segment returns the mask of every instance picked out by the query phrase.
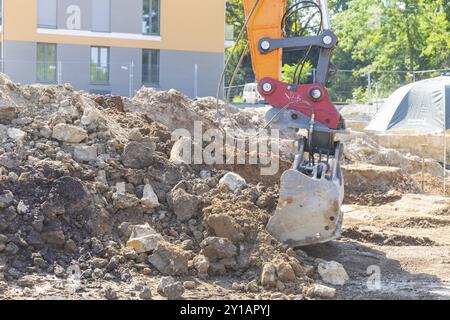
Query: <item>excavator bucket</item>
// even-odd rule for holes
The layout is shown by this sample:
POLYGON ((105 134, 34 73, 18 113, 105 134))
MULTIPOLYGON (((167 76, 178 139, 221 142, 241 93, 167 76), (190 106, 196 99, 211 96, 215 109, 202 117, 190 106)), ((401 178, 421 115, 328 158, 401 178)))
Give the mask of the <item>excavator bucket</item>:
POLYGON ((275 214, 270 220, 267 226, 267 231, 280 241, 292 247, 297 247, 327 242, 337 239, 341 234, 341 228, 343 220, 343 215, 340 209, 343 202, 344 194, 343 178, 339 163, 333 178, 313 178, 293 169, 284 172, 281 178, 280 193, 279 202, 275 214))

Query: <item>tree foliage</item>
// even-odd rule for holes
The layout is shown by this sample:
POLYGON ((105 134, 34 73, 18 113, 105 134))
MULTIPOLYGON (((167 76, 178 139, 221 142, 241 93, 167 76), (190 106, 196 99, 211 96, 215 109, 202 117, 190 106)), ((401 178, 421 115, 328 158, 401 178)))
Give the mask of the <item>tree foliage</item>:
MULTIPOLYGON (((351 99, 354 92, 358 92, 358 96, 362 95, 361 90, 367 91, 367 76, 370 71, 382 91, 388 93, 400 84, 413 81, 413 71, 432 69, 445 69, 450 67, 450 0, 329 0, 333 27, 340 40, 339 45, 335 52, 333 61, 339 69, 352 70, 359 70, 359 73, 349 73, 337 77, 337 82, 331 87, 330 91, 334 99, 340 100, 351 99)), ((227 23, 235 26, 235 37, 244 25, 244 14, 241 0, 229 0, 227 7, 227 23)), ((243 66, 236 83, 254 80, 251 68, 251 60, 248 54, 243 61, 243 66)), ((301 55, 285 54, 284 70, 291 70, 301 55)), ((232 61, 236 62, 237 58, 248 44, 244 41, 236 51, 232 61)), ((316 65, 314 52, 308 60, 312 68, 316 65)), ((313 81, 310 77, 302 76, 302 81, 313 81)), ((232 76, 227 74, 228 79, 232 76)))

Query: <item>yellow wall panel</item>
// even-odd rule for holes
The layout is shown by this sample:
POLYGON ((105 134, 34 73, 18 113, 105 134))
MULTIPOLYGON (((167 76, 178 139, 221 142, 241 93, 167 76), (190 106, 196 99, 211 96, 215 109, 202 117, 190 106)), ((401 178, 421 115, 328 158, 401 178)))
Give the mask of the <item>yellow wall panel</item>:
POLYGON ((41 34, 37 33, 37 0, 4 0, 4 21, 3 32, 4 40, 43 42, 86 45, 113 46, 125 47, 191 51, 212 52, 224 52, 225 0, 161 0, 161 41, 101 38, 96 37, 41 34))

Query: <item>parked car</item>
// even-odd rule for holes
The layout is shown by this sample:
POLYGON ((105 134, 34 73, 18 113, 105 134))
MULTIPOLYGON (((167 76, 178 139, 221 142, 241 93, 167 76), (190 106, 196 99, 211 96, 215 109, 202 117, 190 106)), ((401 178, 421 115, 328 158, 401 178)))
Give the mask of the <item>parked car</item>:
POLYGON ((255 83, 249 83, 244 86, 243 96, 242 97, 242 101, 243 103, 252 104, 264 104, 266 103, 262 96, 259 93, 257 87, 258 85, 255 83))

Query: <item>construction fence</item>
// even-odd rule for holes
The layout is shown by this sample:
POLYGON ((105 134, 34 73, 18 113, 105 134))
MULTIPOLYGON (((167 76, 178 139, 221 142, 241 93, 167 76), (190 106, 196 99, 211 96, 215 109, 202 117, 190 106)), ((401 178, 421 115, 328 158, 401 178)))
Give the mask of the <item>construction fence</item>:
MULTIPOLYGON (((382 104, 394 91, 403 86, 413 82, 442 75, 450 74, 450 68, 448 69, 430 70, 416 71, 412 72, 406 71, 381 71, 367 72, 359 70, 339 70, 336 75, 327 86, 332 100, 336 104, 382 104)), ((231 87, 230 94, 230 99, 236 102, 240 102, 243 92, 245 84, 240 83, 231 87)), ((308 79, 305 83, 314 83, 316 70, 312 69, 308 74, 308 79)), ((226 94, 228 91, 228 87, 226 87, 226 94)))

